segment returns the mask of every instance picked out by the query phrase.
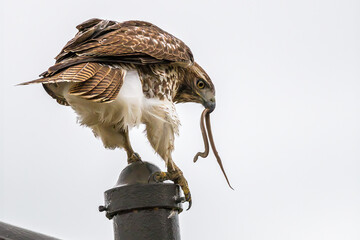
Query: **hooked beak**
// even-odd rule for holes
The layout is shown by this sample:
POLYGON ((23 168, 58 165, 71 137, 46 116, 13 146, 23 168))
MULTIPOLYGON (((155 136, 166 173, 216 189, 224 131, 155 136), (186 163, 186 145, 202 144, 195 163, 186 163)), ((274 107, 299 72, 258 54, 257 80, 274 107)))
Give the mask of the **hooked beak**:
POLYGON ((203 105, 206 109, 209 109, 209 113, 210 113, 215 109, 216 105, 216 103, 215 98, 210 98, 212 99, 205 101, 207 100, 204 100, 203 105))

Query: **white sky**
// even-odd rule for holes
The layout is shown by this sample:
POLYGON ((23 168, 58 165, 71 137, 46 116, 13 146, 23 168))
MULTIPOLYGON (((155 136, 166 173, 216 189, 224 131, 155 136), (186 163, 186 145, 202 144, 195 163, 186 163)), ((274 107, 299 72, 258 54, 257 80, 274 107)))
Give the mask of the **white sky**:
MULTIPOLYGON (((75 26, 87 19, 96 17, 120 21, 138 19, 152 22, 183 40, 192 50, 196 59, 207 71, 212 78, 217 90, 217 108, 212 115, 213 133, 227 173, 235 191, 229 189, 213 155, 194 164, 192 160, 195 153, 203 149, 199 124, 202 107, 195 104, 178 105, 178 110, 182 123, 173 158, 183 171, 189 182, 194 200, 192 209, 180 215, 182 239, 309 240, 360 239, 360 33, 360 2, 356 0, 250 1, 71 1, 25 1, 1 0, 0 163, 0 220, 64 239, 78 240, 113 239, 112 224, 96 207, 104 202, 103 192, 114 185, 121 169, 126 166, 126 154, 120 150, 112 151, 104 149, 100 140, 94 138, 90 130, 76 125, 76 116, 70 108, 59 105, 47 95, 40 85, 15 88, 15 84, 34 79, 54 63, 53 58, 76 32, 75 26)), ((153 152, 140 128, 131 132, 132 143, 143 159, 164 167, 163 163, 153 152)))

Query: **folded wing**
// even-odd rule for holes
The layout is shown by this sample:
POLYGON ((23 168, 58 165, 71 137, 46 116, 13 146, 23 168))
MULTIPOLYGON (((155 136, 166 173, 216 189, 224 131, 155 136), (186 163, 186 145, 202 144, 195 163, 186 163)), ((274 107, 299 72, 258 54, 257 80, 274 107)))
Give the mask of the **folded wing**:
POLYGON ((35 83, 43 83, 46 91, 61 104, 67 105, 66 100, 61 96, 57 95, 46 85, 52 83, 71 82, 75 83, 70 90, 70 94, 77 95, 96 102, 108 102, 115 99, 123 83, 125 72, 118 64, 130 64, 131 66, 153 64, 167 64, 171 63, 175 64, 192 65, 194 61, 191 51, 182 41, 152 24, 147 22, 139 21, 129 21, 121 23, 113 21, 97 19, 91 19, 77 26, 78 32, 74 38, 70 40, 56 57, 56 63, 45 72, 41 74, 41 78, 21 84, 24 85, 35 83))

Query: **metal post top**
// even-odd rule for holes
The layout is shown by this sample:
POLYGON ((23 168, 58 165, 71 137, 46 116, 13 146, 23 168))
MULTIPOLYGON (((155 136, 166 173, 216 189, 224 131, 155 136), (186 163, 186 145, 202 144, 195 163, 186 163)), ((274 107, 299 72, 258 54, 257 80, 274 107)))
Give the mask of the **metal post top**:
POLYGON ((148 162, 143 161, 143 162, 138 161, 131 164, 130 164, 121 171, 119 178, 115 186, 116 187, 120 186, 136 184, 140 183, 145 184, 151 183, 155 183, 153 179, 149 179, 149 178, 153 173, 162 171, 160 169, 160 168, 153 164, 148 162))
POLYGON ((99 211, 106 211, 106 216, 111 219, 118 214, 126 213, 130 211, 156 208, 161 209, 173 209, 181 213, 182 209, 179 186, 172 183, 156 183, 151 177, 153 173, 161 171, 155 164, 147 162, 136 162, 131 164, 130 164, 122 171, 116 184, 113 188, 106 191, 105 194, 105 206, 100 206, 99 211))

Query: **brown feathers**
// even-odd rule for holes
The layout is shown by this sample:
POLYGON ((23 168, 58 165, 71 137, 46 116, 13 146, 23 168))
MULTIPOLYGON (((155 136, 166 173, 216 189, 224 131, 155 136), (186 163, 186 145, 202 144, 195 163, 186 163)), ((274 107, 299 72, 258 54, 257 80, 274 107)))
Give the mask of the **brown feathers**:
POLYGON ((125 72, 124 70, 108 66, 104 65, 106 66, 101 66, 94 76, 86 81, 76 84, 71 88, 69 92, 70 94, 80 96, 86 99, 97 102, 104 102, 111 101, 115 99, 123 83, 125 72))
POLYGON ((83 64, 76 65, 66 69, 63 71, 54 75, 49 77, 45 77, 31 81, 19 84, 22 85, 26 85, 36 83, 49 83, 70 82, 80 82, 85 81, 90 78, 97 72, 100 67, 101 66, 97 63, 81 63, 83 64))
MULTIPOLYGON (((90 19, 77 26, 78 32, 75 37, 68 42, 55 59, 57 63, 51 67, 47 71, 40 75, 42 78, 21 84, 25 85, 35 83, 41 83, 46 84, 51 83, 72 82, 76 83, 70 88, 69 93, 96 102, 104 102, 111 101, 115 99, 123 83, 126 68, 141 70, 141 66, 150 65, 157 66, 161 69, 165 66, 178 65, 180 69, 194 64, 193 56, 190 49, 179 39, 150 23, 142 21, 128 21, 120 23, 113 21, 97 19, 90 19), (120 65, 122 67, 113 67, 120 65)), ((177 84, 175 84, 169 89, 164 86, 154 84, 153 95, 162 99, 165 95, 170 99, 175 95, 177 84), (162 93, 158 93, 161 89, 162 93)), ((66 100, 52 92, 48 86, 44 89, 61 104, 66 104, 66 100)), ((169 75, 165 78, 180 81, 178 74, 169 75)))
MULTIPOLYGON (((70 90, 70 94, 77 95, 90 100, 98 102, 104 102, 111 101, 115 99, 122 85, 125 74, 124 69, 112 67, 117 64, 131 66, 134 70, 134 65, 161 64, 173 63, 183 65, 193 65, 193 56, 190 49, 179 39, 150 23, 141 21, 129 21, 121 23, 113 21, 97 19, 90 19, 77 26, 78 32, 75 37, 68 42, 56 58, 56 64, 51 67, 47 71, 40 75, 42 78, 20 84, 25 85, 35 83, 40 83, 47 84, 51 83, 72 82, 77 83, 70 90)), ((66 105, 66 100, 52 92, 48 87, 44 86, 45 90, 60 103, 66 105)))
POLYGON ((105 65, 98 63, 83 63, 68 68, 65 70, 50 77, 46 77, 20 84, 21 85, 26 85, 34 83, 43 83, 44 88, 49 95, 58 101, 57 102, 63 105, 69 105, 64 97, 56 95, 47 85, 52 83, 71 82, 76 83, 70 88, 69 93, 73 95, 77 95, 95 102, 104 102, 113 101, 116 97, 123 83, 125 74, 125 70, 121 68, 117 68, 109 65, 105 65))
POLYGON ((179 39, 150 23, 139 21, 130 21, 119 23, 112 21, 96 19, 91 19, 77 26, 78 32, 75 37, 68 42, 56 58, 56 64, 41 76, 49 76, 67 67, 84 62, 123 63, 146 64, 163 63, 167 63, 171 62, 188 65, 193 64, 193 56, 190 49, 179 39))

